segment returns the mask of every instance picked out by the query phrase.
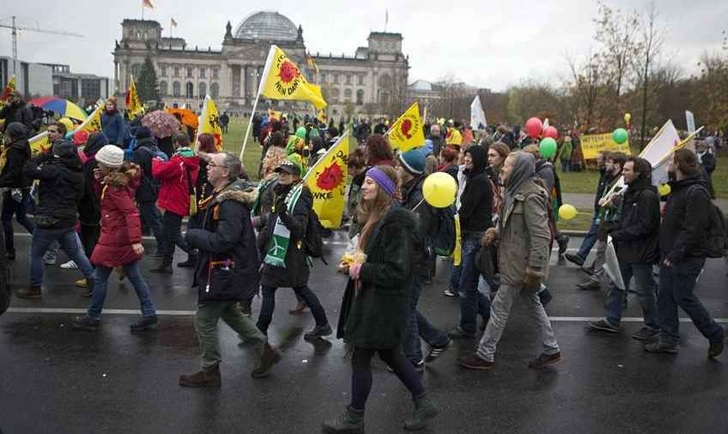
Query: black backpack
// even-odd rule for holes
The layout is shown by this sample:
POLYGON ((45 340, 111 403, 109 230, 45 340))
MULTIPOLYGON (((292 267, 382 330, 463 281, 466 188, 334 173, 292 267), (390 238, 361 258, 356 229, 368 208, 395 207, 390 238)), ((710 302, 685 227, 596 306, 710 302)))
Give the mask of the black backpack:
POLYGON ((454 204, 444 208, 436 208, 437 228, 432 240, 434 252, 437 256, 451 256, 455 248, 456 243, 455 208, 454 204))
POLYGON ((310 211, 306 229, 304 235, 304 251, 307 256, 314 258, 323 258, 323 239, 322 235, 323 229, 322 225, 315 211, 312 208, 310 211))
MULTIPOLYGON (((691 188, 691 190, 698 189, 702 189, 704 193, 710 201, 708 226, 706 236, 707 240, 705 242, 706 256, 710 258, 723 258, 728 251, 728 229, 725 217, 721 209, 714 203, 710 199, 710 195, 707 189, 701 186, 691 188)), ((691 193, 689 189, 688 195, 691 193)))

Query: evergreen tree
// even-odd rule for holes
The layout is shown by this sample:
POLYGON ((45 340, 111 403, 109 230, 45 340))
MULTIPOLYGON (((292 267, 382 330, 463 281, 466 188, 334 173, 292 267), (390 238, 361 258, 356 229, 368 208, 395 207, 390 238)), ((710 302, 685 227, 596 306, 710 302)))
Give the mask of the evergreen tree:
POLYGON ((157 76, 152 62, 149 56, 147 56, 141 69, 139 77, 135 77, 137 86, 137 90, 142 103, 150 100, 159 101, 160 97, 157 76))

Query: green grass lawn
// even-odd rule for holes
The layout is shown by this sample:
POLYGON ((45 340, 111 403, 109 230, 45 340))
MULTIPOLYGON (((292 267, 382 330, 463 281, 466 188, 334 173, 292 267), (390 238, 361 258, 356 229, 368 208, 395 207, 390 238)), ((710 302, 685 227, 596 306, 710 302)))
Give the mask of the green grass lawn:
MULTIPOLYGON (((243 144, 243 138, 248 125, 249 118, 234 117, 229 120, 228 133, 223 135, 223 144, 226 151, 239 155, 243 144)), ((252 140, 252 133, 248 140, 245 153, 243 157, 243 164, 249 176, 254 180, 258 180, 258 169, 261 157, 261 145, 252 140)))

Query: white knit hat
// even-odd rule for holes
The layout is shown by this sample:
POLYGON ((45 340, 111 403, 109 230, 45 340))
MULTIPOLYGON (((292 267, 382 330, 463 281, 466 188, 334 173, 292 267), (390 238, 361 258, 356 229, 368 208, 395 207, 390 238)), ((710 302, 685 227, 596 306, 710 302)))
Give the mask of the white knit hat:
POLYGON ((111 168, 118 168, 122 166, 124 159, 124 151, 116 145, 105 145, 95 154, 95 158, 97 162, 111 168))

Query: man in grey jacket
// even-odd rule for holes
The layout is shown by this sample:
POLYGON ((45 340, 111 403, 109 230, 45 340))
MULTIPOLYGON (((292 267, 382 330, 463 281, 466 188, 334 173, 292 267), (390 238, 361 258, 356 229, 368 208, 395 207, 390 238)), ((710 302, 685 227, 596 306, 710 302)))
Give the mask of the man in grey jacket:
POLYGON ((561 360, 560 349, 549 320, 537 293, 548 272, 551 236, 548 224, 547 209, 548 193, 534 182, 535 170, 535 157, 523 152, 514 152, 509 155, 504 164, 502 174, 505 185, 505 195, 498 226, 487 230, 482 241, 483 245, 488 246, 498 239, 498 258, 501 280, 501 285, 492 304, 490 320, 475 353, 459 359, 460 365, 467 369, 486 370, 494 367, 494 356, 513 304, 519 296, 524 300, 530 323, 539 325, 544 352, 528 364, 531 369, 542 369, 561 360))

